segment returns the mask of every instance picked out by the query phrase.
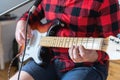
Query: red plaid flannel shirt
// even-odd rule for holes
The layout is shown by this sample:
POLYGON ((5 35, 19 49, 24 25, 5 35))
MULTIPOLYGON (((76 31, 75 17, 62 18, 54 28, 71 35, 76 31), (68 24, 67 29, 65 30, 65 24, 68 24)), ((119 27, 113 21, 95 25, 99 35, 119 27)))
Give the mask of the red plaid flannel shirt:
MULTIPOLYGON (((65 22, 69 25, 69 27, 74 34, 70 34, 72 33, 68 31, 70 30, 61 30, 58 35, 61 36, 66 36, 85 37, 107 37, 111 35, 116 36, 120 31, 120 14, 118 0, 43 0, 42 2, 31 16, 30 19, 30 24, 34 25, 39 24, 39 22, 42 18, 46 17, 47 20, 53 20, 57 18, 65 22)), ((56 65, 59 65, 60 63, 64 66, 60 69, 64 71, 69 70, 75 67, 75 63, 72 62, 68 55, 68 50, 66 49, 58 48, 54 48, 55 56, 53 60, 56 59, 58 60, 56 65)), ((107 54, 106 53, 101 51, 97 51, 98 53, 98 62, 101 64, 105 64, 104 62, 109 59, 107 54)), ((26 20, 28 14, 27 12, 19 19, 26 20)), ((82 65, 88 65, 88 66, 95 63, 84 62, 82 65)))

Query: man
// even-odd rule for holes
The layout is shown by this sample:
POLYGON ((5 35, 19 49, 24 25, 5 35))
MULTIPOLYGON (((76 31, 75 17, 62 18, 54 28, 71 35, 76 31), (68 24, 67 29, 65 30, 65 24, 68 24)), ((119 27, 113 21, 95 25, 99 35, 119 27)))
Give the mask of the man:
MULTIPOLYGON (((60 29, 58 33, 57 32, 57 36, 65 36, 72 37, 70 36, 79 37, 103 37, 103 38, 107 37, 111 35, 116 36, 120 31, 120 14, 118 0, 42 0, 41 4, 38 6, 34 13, 30 16, 29 23, 30 26, 35 26, 40 24, 40 20, 44 18, 44 16, 47 20, 49 22, 53 20, 58 19, 67 24, 67 25, 65 29, 60 29)), ((34 60, 30 60, 28 63, 23 66, 20 76, 20 80, 106 80, 108 73, 108 59, 109 59, 108 55, 104 52, 96 50, 91 50, 85 49, 83 45, 79 45, 79 46, 74 45, 69 48, 70 49, 58 48, 52 48, 51 50, 53 55, 54 55, 51 60, 50 64, 44 67, 39 65, 34 62, 34 60)), ((16 31, 16 39, 19 44, 19 45, 23 45, 25 40, 25 28, 26 20, 28 16, 28 13, 25 13, 20 19, 17 24, 16 31)), ((32 37, 31 31, 31 27, 29 27, 27 37, 30 38, 32 37)), ((18 74, 17 72, 10 80, 17 80, 18 74)))

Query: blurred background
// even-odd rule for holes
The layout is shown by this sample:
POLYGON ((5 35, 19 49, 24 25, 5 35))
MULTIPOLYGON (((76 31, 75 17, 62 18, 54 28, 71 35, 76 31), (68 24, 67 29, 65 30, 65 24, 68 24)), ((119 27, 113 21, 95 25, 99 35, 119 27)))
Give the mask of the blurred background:
POLYGON ((12 50, 11 51, 12 47, 12 42, 14 39, 14 35, 16 22, 21 15, 32 6, 34 1, 31 0, 31 3, 30 0, 1 0, 0 5, 1 6, 0 9, 0 14, 1 14, 3 15, 1 16, 0 17, 0 24, 2 28, 1 31, 0 36, 1 34, 2 39, 2 43, 5 51, 4 54, 5 52, 4 56, 5 62, 9 61, 11 56, 12 50), (17 6, 22 3, 26 3, 25 2, 27 3, 10 12, 6 14, 2 14, 2 13, 6 12, 6 11, 11 9, 17 6), (3 26, 5 27, 2 27, 3 26))
POLYGON ((23 13, 27 10, 33 5, 33 3, 35 0, 1 0, 0 5, 2 7, 0 8, 0 14, 4 13, 5 12, 8 11, 8 10, 13 9, 13 11, 10 12, 10 15, 12 13, 19 17, 20 15, 22 15, 22 13, 23 13), (14 8, 17 7, 16 9, 13 9, 14 8), (18 8, 17 6, 19 6, 18 8), (24 4, 22 5, 22 4, 24 4), (21 6, 20 6, 21 5, 21 6))
MULTIPOLYGON (((17 44, 15 40, 15 31, 16 23, 20 16, 27 10, 32 6, 35 0, 0 0, 0 80, 8 80, 8 68, 10 64, 10 62, 13 58, 17 54, 18 48, 17 44), (9 13, 5 14, 3 13, 6 13, 7 10, 7 12, 10 11, 9 13), (12 10, 13 9, 15 10, 12 10)), ((18 61, 17 58, 14 62, 13 67, 12 65, 11 75, 15 73, 17 71, 18 67, 18 61)))

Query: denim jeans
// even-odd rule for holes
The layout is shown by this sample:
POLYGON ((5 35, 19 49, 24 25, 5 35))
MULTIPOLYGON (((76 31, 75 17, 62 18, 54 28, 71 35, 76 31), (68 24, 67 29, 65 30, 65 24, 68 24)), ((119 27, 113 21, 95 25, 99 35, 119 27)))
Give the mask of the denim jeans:
POLYGON ((98 70, 94 67, 77 67, 79 68, 74 68, 74 69, 66 73, 65 74, 62 78, 61 80, 106 80, 107 77, 108 76, 98 70))
POLYGON ((36 80, 106 80, 107 76, 107 70, 104 66, 96 65, 98 66, 84 67, 78 67, 71 70, 67 72, 60 72, 56 71, 56 70, 53 64, 47 65, 46 67, 42 67, 37 64, 33 61, 32 60, 30 61, 22 67, 22 70, 27 72, 36 80))

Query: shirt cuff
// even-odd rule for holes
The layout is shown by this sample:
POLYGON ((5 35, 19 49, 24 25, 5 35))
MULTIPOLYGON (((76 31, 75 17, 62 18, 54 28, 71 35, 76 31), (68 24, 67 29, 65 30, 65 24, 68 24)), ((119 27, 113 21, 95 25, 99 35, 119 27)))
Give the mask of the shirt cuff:
POLYGON ((102 51, 97 51, 98 55, 98 57, 97 62, 101 62, 99 63, 104 64, 104 60, 105 61, 109 59, 108 55, 104 52, 102 51))

